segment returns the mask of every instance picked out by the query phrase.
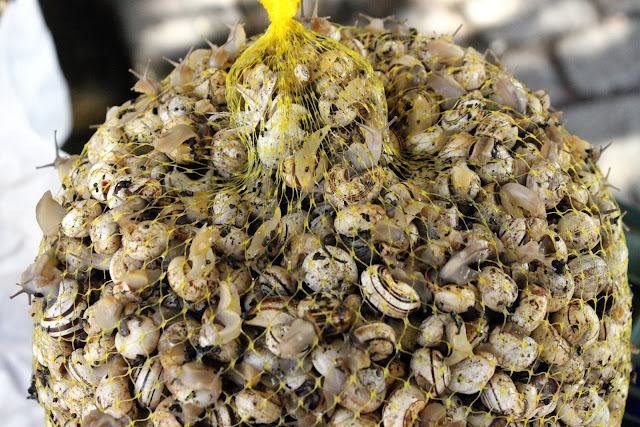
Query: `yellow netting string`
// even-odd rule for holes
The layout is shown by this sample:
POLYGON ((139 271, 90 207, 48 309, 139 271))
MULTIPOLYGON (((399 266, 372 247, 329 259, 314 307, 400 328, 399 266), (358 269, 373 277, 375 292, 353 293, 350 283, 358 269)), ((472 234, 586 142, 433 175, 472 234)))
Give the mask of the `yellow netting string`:
POLYGON ((300 7, 300 0, 260 0, 267 11, 271 22, 270 28, 279 33, 282 33, 277 29, 283 29, 290 23, 300 7))

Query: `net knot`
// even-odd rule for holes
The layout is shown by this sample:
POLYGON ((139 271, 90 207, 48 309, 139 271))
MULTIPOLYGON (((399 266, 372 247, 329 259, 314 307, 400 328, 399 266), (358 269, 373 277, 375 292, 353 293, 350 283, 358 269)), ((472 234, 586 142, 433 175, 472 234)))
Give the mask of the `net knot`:
POLYGON ((300 6, 300 0, 259 0, 268 12, 269 18, 273 25, 278 26, 283 26, 295 16, 300 6))

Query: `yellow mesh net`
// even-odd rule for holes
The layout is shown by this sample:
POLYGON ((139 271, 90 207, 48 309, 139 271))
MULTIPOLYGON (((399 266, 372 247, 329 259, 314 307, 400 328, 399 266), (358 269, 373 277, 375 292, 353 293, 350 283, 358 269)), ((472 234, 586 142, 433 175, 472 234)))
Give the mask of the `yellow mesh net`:
POLYGON ((137 98, 111 110, 80 156, 55 161, 63 185, 57 195, 45 194, 35 210, 44 235, 41 253, 22 275, 22 292, 28 293, 34 328, 32 396, 44 407, 48 425, 240 426, 244 425, 357 426, 604 426, 621 424, 630 373, 630 292, 626 276, 627 260, 620 211, 596 165, 600 151, 562 128, 545 92, 532 92, 476 51, 455 45, 449 37, 428 38, 398 22, 386 30, 383 20, 372 19, 364 28, 340 27, 316 16, 294 21, 299 1, 262 0, 273 23, 263 36, 246 41, 241 25, 233 28, 226 45, 191 51, 161 83, 139 74, 137 98))

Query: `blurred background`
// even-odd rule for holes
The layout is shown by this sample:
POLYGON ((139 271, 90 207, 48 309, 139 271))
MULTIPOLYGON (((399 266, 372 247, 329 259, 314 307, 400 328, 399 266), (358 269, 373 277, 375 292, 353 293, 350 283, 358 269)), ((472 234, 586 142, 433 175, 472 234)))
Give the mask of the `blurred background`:
MULTIPOLYGON (((258 34, 268 26, 267 15, 257 0, 65 0, 0 0, 0 147, 0 261, 0 347, 13 349, 0 355, 0 418, 6 426, 43 425, 42 412, 36 403, 25 399, 30 377, 30 325, 24 296, 10 302, 5 296, 14 293, 22 271, 33 259, 40 236, 33 210, 38 199, 47 188, 54 190, 59 185, 53 170, 35 172, 33 167, 53 160, 53 128, 58 130, 58 140, 69 154, 79 153, 110 106, 119 105, 135 95, 130 90, 137 79, 127 72, 130 67, 141 73, 150 61, 150 75, 160 80, 173 68, 162 56, 178 61, 192 47, 206 47, 205 38, 219 45, 226 40, 229 25, 242 22, 248 35, 258 34), (13 22, 3 21, 3 9, 8 15, 16 5, 13 22), (48 93, 52 87, 60 88, 57 93, 48 93), (22 88, 11 84, 22 81, 22 88), (28 93, 24 99, 14 97, 28 93)), ((626 235, 630 248, 630 280, 634 290, 640 282, 640 83, 640 0, 319 0, 319 16, 331 16, 332 21, 345 24, 367 21, 360 12, 376 17, 394 16, 427 35, 455 33, 454 41, 482 52, 489 49, 529 88, 549 90, 553 106, 562 112, 568 130, 595 144, 603 146, 612 143, 599 162, 604 172, 612 168, 608 178, 614 193, 627 212, 625 222, 630 228, 626 235)), ((640 391, 632 386, 625 425, 640 425, 640 391)), ((312 12, 314 0, 303 1, 307 16, 312 12)), ((635 327, 632 339, 640 347, 640 328, 635 327)))

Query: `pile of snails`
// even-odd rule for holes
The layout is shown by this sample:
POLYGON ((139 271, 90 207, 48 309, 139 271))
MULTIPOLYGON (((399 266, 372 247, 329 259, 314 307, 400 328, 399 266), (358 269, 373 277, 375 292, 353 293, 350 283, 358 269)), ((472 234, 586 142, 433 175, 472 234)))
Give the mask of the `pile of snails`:
POLYGON ((32 394, 46 410, 48 425, 225 426, 253 425, 350 426, 578 426, 619 425, 624 411, 630 368, 629 342, 631 310, 621 213, 595 163, 601 151, 564 130, 546 92, 533 92, 475 50, 455 45, 449 37, 425 37, 402 23, 373 19, 364 27, 339 27, 316 15, 302 21, 312 30, 341 43, 369 62, 378 84, 361 77, 341 51, 310 52, 312 60, 295 68, 295 78, 317 94, 317 116, 310 128, 308 105, 279 103, 275 83, 279 73, 257 62, 237 91, 242 112, 229 111, 227 75, 237 57, 253 43, 237 24, 224 45, 190 51, 165 80, 156 83, 145 72, 133 88, 140 96, 111 109, 81 155, 54 161, 63 186, 55 196, 47 192, 35 210, 44 237, 40 254, 23 274, 20 293, 28 293, 34 326, 32 394))

